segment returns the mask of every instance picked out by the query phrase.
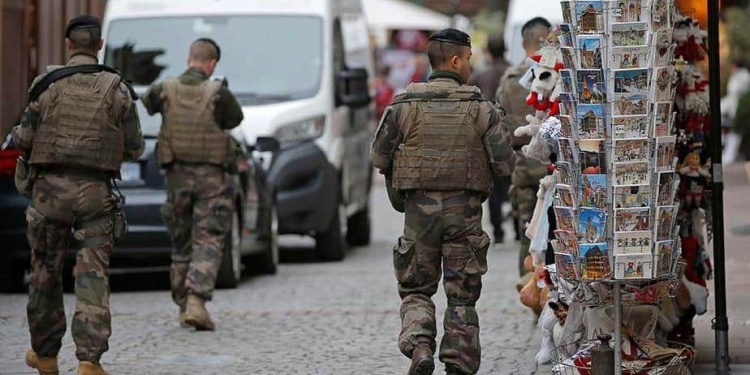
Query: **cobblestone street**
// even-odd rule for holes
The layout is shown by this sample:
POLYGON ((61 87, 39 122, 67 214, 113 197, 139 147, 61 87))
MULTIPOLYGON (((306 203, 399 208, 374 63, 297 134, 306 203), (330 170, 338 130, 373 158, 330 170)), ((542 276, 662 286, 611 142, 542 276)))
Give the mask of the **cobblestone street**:
MULTIPOLYGON (((281 243, 292 249, 285 249, 278 275, 246 278, 237 290, 219 290, 209 308, 217 324, 217 332, 200 333, 180 328, 177 320, 178 310, 169 297, 166 274, 147 277, 162 285, 146 291, 124 287, 140 276, 118 276, 113 279, 112 309, 113 329, 109 352, 104 355, 102 363, 113 374, 319 374, 323 375, 364 374, 403 374, 410 363, 397 349, 396 341, 399 330, 398 308, 399 303, 391 260, 391 249, 401 230, 404 218, 391 210, 382 187, 374 189, 372 200, 374 228, 372 246, 354 249, 342 263, 317 263, 310 260, 311 247, 293 238, 281 243)), ((480 374, 510 375, 515 374, 534 374, 533 356, 538 349, 539 338, 532 314, 520 304, 514 284, 517 280, 516 245, 512 239, 503 246, 492 247, 489 257, 490 270, 485 279, 483 293, 478 305, 480 317, 483 358, 480 374)), ((0 375, 33 373, 24 364, 23 355, 29 344, 25 310, 27 296, 0 293, 0 375)), ((65 375, 75 373, 74 344, 68 331, 60 355, 61 369, 65 375)), ((75 300, 73 294, 65 294, 68 322, 72 316, 75 300)), ((440 323, 445 303, 442 288, 436 299, 440 323)), ((434 373, 441 374, 444 368, 440 363, 434 373)))

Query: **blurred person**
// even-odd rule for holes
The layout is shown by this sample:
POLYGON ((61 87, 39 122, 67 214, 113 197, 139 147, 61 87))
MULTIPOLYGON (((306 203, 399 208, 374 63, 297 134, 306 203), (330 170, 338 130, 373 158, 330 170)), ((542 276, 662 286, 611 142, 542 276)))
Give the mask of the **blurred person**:
POLYGON ((377 75, 375 80, 376 98, 376 112, 377 118, 381 118, 384 112, 386 107, 390 105, 394 95, 394 90, 388 83, 388 76, 391 69, 387 66, 383 65, 377 69, 377 75))
POLYGON ((727 84, 727 95, 721 101, 722 127, 722 132, 724 136, 724 150, 722 158, 723 162, 727 164, 733 163, 737 160, 741 143, 742 128, 748 126, 747 123, 750 118, 743 116, 738 118, 738 106, 741 99, 750 92, 750 74, 743 60, 733 60, 731 68, 731 75, 727 84), (733 130, 733 123, 737 124, 737 128, 733 130))
MULTIPOLYGON (((505 42, 502 35, 498 34, 490 37, 486 48, 491 58, 489 66, 482 71, 476 74, 474 79, 481 91, 487 95, 495 95, 505 72, 508 68, 509 64, 504 57, 506 50, 505 42)), ((509 176, 495 176, 493 180, 493 190, 489 200, 490 220, 493 227, 494 237, 495 243, 503 243, 505 235, 503 224, 505 220, 503 212, 503 205, 508 199, 508 193, 510 186, 511 180, 509 176)))
MULTIPOLYGON (((513 209, 513 216, 516 221, 517 235, 520 239, 520 243, 518 263, 519 273, 522 278, 527 273, 524 262, 529 253, 530 240, 523 233, 527 224, 531 219, 537 200, 537 194, 539 187, 539 180, 547 175, 548 166, 538 161, 525 157, 520 148, 530 143, 531 137, 516 137, 513 133, 518 127, 527 125, 526 116, 535 113, 534 108, 525 104, 529 91, 518 82, 530 67, 526 60, 519 65, 509 68, 505 73, 500 83, 496 96, 497 103, 507 111, 507 122, 511 138, 511 145, 516 152, 516 162, 511 179, 511 185, 509 196, 513 209)), ((522 27, 523 45, 528 58, 539 50, 550 31, 551 25, 545 18, 537 17, 529 21, 522 27)))
POLYGON ((239 125, 243 119, 242 109, 234 96, 224 83, 210 79, 221 56, 220 48, 212 39, 200 38, 190 45, 186 71, 177 78, 171 78, 150 88, 143 100, 149 114, 161 113, 163 123, 159 133, 156 153, 158 162, 165 171, 167 199, 161 210, 173 244, 170 278, 173 301, 179 306, 179 318, 182 326, 191 326, 199 330, 214 330, 215 326, 204 304, 212 299, 217 276, 227 235, 230 230, 233 212, 231 180, 227 172, 232 162, 229 145, 232 140, 227 131, 239 125))
POLYGON ((13 140, 20 149, 29 169, 25 176, 17 175, 17 184, 20 193, 30 197, 32 201, 26 212, 32 271, 27 312, 32 348, 26 352, 26 364, 44 375, 59 374, 57 358, 66 329, 66 320, 63 300, 62 277, 65 256, 71 239, 80 246, 74 267, 76 304, 71 327, 71 333, 76 345, 79 375, 107 375, 100 363, 101 356, 109 349, 108 342, 111 332, 111 317, 109 301, 109 257, 126 230, 121 197, 114 187, 113 179, 118 178, 122 161, 137 160, 145 148, 135 107, 136 95, 120 75, 108 68, 98 64, 97 53, 102 47, 100 20, 91 16, 80 16, 71 20, 65 29, 65 43, 69 57, 65 66, 50 67, 46 74, 37 77, 29 90, 30 103, 24 112, 20 125, 14 129, 13 140))
POLYGON ((470 36, 456 29, 445 29, 431 36, 428 47, 428 57, 434 71, 427 82, 411 84, 386 111, 371 146, 372 165, 385 175, 389 198, 396 211, 405 212, 405 229, 393 251, 395 272, 402 304, 400 310, 402 328, 398 342, 399 350, 412 360, 407 375, 430 375, 434 370, 433 353, 437 350, 435 307, 431 297, 437 292, 442 270, 448 305, 443 321, 445 334, 441 342, 439 358, 449 375, 474 374, 479 370, 481 355, 478 318, 475 306, 481 294, 482 277, 487 271, 487 253, 491 240, 482 229, 482 202, 489 197, 493 175, 509 175, 514 155, 505 132, 504 111, 485 98, 477 87, 465 85, 470 77, 470 36))

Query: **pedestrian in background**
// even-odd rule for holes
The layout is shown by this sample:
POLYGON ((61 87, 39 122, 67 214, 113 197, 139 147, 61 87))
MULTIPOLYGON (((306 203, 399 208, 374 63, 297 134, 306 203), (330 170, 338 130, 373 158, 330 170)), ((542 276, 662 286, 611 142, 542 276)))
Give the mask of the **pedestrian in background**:
POLYGON ((479 370, 481 355, 478 318, 475 306, 481 294, 482 277, 487 271, 487 251, 491 242, 481 226, 482 202, 490 195, 493 175, 508 175, 514 154, 508 143, 504 120, 504 112, 483 96, 477 87, 464 85, 470 77, 470 36, 456 29, 447 29, 430 36, 428 54, 433 71, 427 83, 410 84, 386 111, 372 144, 372 164, 385 175, 390 199, 397 210, 405 213, 404 233, 393 251, 395 272, 402 304, 400 311, 402 327, 398 342, 400 351, 412 360, 408 375, 424 375, 433 373, 437 334, 434 303, 431 298, 437 291, 442 268, 444 285, 448 301, 444 322, 445 334, 441 342, 439 358, 445 364, 447 375, 474 374, 479 370))
MULTIPOLYGON (((498 34, 490 36, 487 45, 487 50, 492 60, 488 67, 476 75, 475 80, 483 93, 491 96, 495 94, 501 82, 502 77, 508 68, 509 64, 504 57, 506 50, 504 39, 502 35, 498 34)), ((511 181, 510 176, 494 176, 492 193, 489 199, 489 204, 490 220, 493 227, 494 239, 495 243, 503 243, 505 235, 503 227, 505 219, 503 212, 503 205, 508 199, 508 193, 511 181)))
POLYGON ((31 251, 32 280, 30 284, 27 314, 32 348, 26 352, 26 363, 43 375, 59 374, 57 358, 66 329, 62 284, 62 271, 71 236, 79 247, 74 270, 76 305, 70 332, 76 344, 76 356, 79 362, 77 375, 105 375, 99 359, 109 349, 108 340, 111 334, 111 318, 109 300, 109 258, 117 241, 125 234, 126 227, 122 209, 122 197, 114 191, 113 179, 117 177, 123 160, 137 160, 144 150, 144 142, 134 104, 136 96, 120 75, 98 64, 97 55, 103 44, 99 19, 89 16, 81 16, 70 21, 65 32, 65 43, 69 56, 66 66, 49 67, 47 73, 36 78, 29 90, 30 102, 23 115, 20 125, 14 129, 13 139, 28 162, 28 173, 17 180, 20 192, 33 200, 25 213, 28 223, 27 237, 31 251))
POLYGON ((188 69, 180 76, 152 86, 143 100, 149 114, 161 113, 163 123, 159 133, 156 154, 160 166, 166 170, 167 201, 162 208, 162 214, 173 244, 172 263, 170 273, 172 298, 179 307, 181 325, 194 327, 198 330, 215 330, 215 325, 205 307, 205 302, 212 299, 217 276, 234 213, 232 200, 234 187, 227 171, 232 162, 231 140, 227 131, 239 125, 243 119, 241 107, 224 82, 209 80, 220 58, 220 48, 212 39, 202 38, 191 43, 188 60, 188 69))

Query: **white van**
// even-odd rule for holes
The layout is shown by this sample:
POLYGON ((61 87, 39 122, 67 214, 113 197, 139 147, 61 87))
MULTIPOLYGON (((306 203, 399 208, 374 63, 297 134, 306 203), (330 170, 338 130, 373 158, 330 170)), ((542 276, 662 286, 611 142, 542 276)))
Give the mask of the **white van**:
POLYGON ((542 17, 546 19, 554 26, 563 22, 560 0, 511 0, 505 24, 504 39, 506 44, 507 52, 506 59, 513 65, 519 64, 526 58, 526 54, 522 44, 522 37, 521 30, 524 24, 535 17, 542 17))
MULTIPOLYGON (((279 234, 298 234, 315 236, 317 254, 321 259, 338 260, 344 257, 348 244, 363 245, 370 241, 369 198, 372 174, 369 159, 369 144, 375 125, 370 80, 373 64, 366 20, 359 0, 109 0, 104 19, 104 63, 119 69, 132 80, 138 92, 143 92, 149 84, 180 75, 184 71, 190 43, 200 37, 212 37, 221 47, 221 58, 214 76, 226 77, 230 89, 242 104, 245 120, 232 134, 239 140, 263 155, 263 168, 272 182, 279 234), (260 147, 270 136, 278 142, 278 147, 260 147)), ((148 116, 142 110, 140 118, 145 136, 156 136, 162 118, 148 116)))

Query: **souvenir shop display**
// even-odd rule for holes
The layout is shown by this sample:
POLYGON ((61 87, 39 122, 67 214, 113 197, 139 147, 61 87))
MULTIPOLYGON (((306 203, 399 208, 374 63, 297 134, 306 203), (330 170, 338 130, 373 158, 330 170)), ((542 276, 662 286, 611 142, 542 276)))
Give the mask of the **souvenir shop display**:
POLYGON ((536 270, 534 284, 547 286, 549 300, 534 298, 534 307, 544 306, 539 323, 545 335, 536 363, 551 364, 557 374, 592 374, 592 369, 603 371, 591 359, 609 352, 611 338, 615 374, 637 375, 692 372, 696 350, 684 342, 668 341, 663 333, 675 329, 675 317, 664 312, 664 306, 672 305, 683 284, 683 276, 693 272, 683 254, 691 239, 683 234, 696 229, 697 215, 684 216, 686 209, 707 204, 705 185, 710 175, 701 149, 685 152, 683 145, 695 146, 710 127, 702 76, 690 70, 691 78, 685 78, 685 66, 675 66, 675 51, 685 51, 701 57, 703 39, 692 23, 686 36, 680 28, 685 21, 675 14, 674 0, 591 0, 587 1, 561 1, 564 23, 550 35, 545 46, 532 58, 530 70, 522 81, 532 91, 526 103, 536 109, 536 115, 528 118, 530 125, 516 129, 516 135, 532 135, 531 147, 523 148, 526 157, 553 162, 553 173, 542 181, 536 210, 526 235, 535 240, 549 238, 549 248, 534 245, 531 250, 536 270), (539 230, 539 220, 546 220, 548 214, 554 216, 548 233, 539 230), (683 102, 675 102, 675 91, 686 93, 683 102))

